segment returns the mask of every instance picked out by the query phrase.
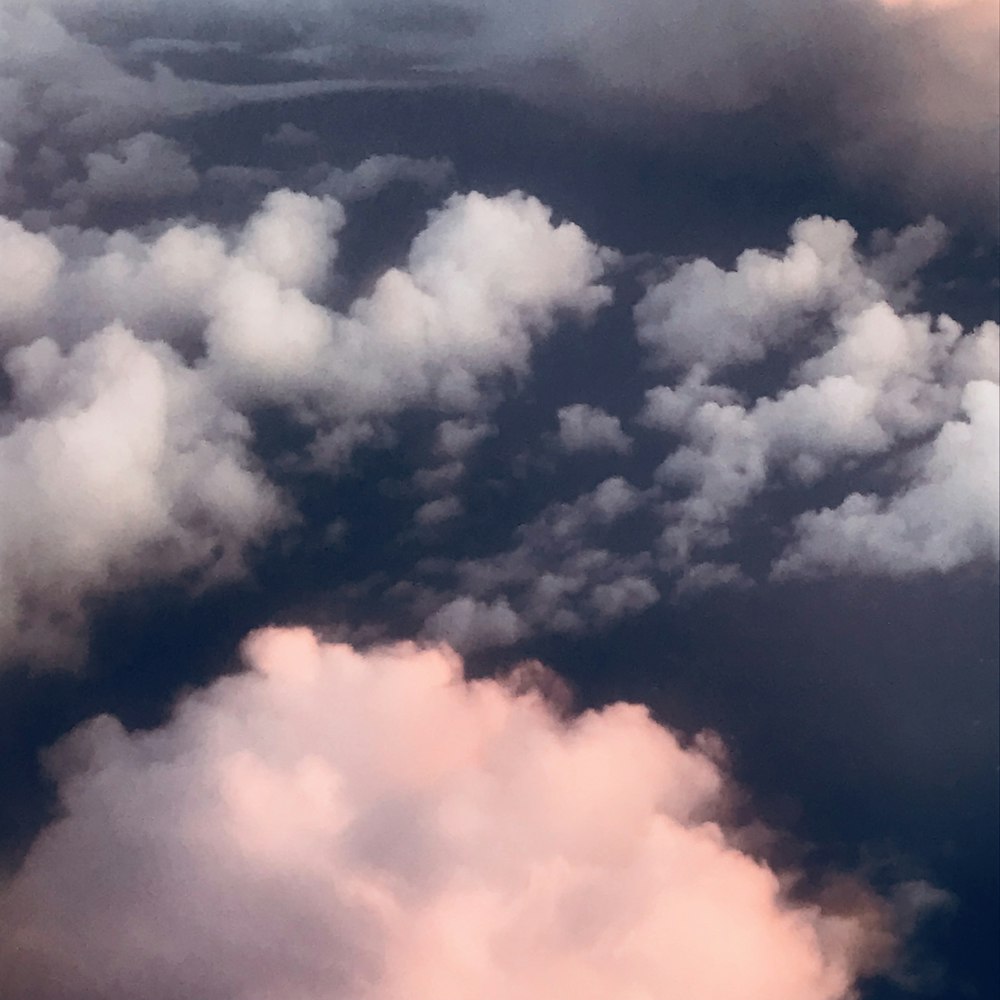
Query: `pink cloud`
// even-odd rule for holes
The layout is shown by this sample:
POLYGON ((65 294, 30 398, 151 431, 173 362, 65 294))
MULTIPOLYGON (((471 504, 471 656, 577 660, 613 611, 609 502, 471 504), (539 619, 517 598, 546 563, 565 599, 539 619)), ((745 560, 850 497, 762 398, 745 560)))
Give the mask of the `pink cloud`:
POLYGON ((741 849, 724 820, 728 784, 711 740, 686 744, 635 705, 618 704, 569 718, 524 680, 544 673, 537 663, 506 680, 467 681, 455 653, 405 644, 362 653, 343 645, 325 645, 307 630, 270 630, 253 634, 244 647, 251 670, 186 697, 163 729, 131 735, 107 716, 80 727, 51 753, 64 815, 40 834, 22 866, 0 893, 0 917, 8 931, 0 947, 0 974, 10 1000, 181 1000, 343 1000, 527 1000, 683 997, 692 1000, 842 1000, 886 938, 869 895, 838 913, 788 898, 789 873, 776 872, 741 849))

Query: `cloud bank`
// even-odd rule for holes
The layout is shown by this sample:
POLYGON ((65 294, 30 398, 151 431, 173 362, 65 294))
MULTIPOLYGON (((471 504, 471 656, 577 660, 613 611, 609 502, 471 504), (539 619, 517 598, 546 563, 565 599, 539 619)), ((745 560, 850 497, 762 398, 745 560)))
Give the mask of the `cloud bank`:
POLYGON ((888 954, 884 911, 858 886, 852 906, 835 911, 789 897, 793 872, 776 872, 738 847, 739 832, 726 826, 727 783, 713 738, 685 744, 634 705, 619 704, 567 718, 542 692, 560 688, 537 664, 520 668, 505 680, 463 681, 461 661, 447 650, 401 645, 364 652, 322 643, 306 630, 269 630, 252 635, 244 648, 252 670, 186 697, 163 729, 130 735, 111 717, 96 718, 71 735, 50 754, 64 815, 40 834, 21 868, 0 890, 0 914, 7 929, 0 947, 0 970, 10 1000, 175 1000, 196 995, 207 1000, 469 998, 532 1000, 682 995, 693 1000, 846 1000, 860 976, 888 954))
MULTIPOLYGON (((250 418, 260 406, 284 406, 313 438, 310 465, 335 475, 357 446, 406 409, 424 404, 457 416, 442 432, 441 447, 456 456, 482 433, 457 415, 488 411, 495 379, 527 373, 532 348, 564 316, 588 317, 610 298, 601 278, 616 256, 594 245, 571 222, 556 223, 541 202, 517 192, 493 199, 474 193, 450 197, 412 243, 405 265, 386 269, 370 291, 339 311, 328 305, 346 212, 331 196, 276 189, 235 232, 204 224, 173 223, 152 232, 104 232, 67 227, 36 234, 11 219, 0 222, 0 239, 16 278, 0 291, 0 334, 6 342, 11 399, 0 430, 0 476, 13 509, 0 531, 0 586, 5 657, 33 656, 40 662, 73 664, 86 629, 88 600, 143 583, 189 577, 199 585, 241 573, 245 552, 295 517, 254 454, 250 418)), ((423 511, 424 522, 439 522, 457 512, 455 501, 423 511)))
POLYGON ((952 568, 979 560, 995 560, 1000 546, 995 450, 1000 331, 993 322, 965 332, 951 317, 909 312, 907 306, 918 293, 915 273, 944 247, 944 229, 932 219, 896 235, 880 234, 871 253, 857 247, 857 234, 845 223, 816 217, 794 224, 789 248, 780 255, 748 249, 727 272, 704 258, 681 264, 667 279, 652 286, 635 308, 637 334, 655 365, 680 372, 679 381, 648 390, 641 422, 681 440, 656 472, 667 493, 662 553, 688 584, 692 567, 704 574, 698 555, 725 548, 734 538, 742 513, 768 489, 789 485, 801 491, 881 456, 893 456, 897 472, 888 496, 853 495, 835 510, 802 513, 795 523, 796 539, 774 567, 776 577, 845 569, 894 575, 952 568), (748 401, 738 389, 740 368, 774 358, 790 368, 788 385, 748 401))
POLYGON ((697 0, 649 0, 530 3, 487 4, 480 0, 461 0, 429 10, 408 0, 390 0, 375 11, 358 0, 301 0, 275 9, 261 0, 193 5, 127 0, 47 0, 29 5, 8 0, 2 11, 11 48, 27 55, 8 58, 7 85, 0 89, 0 137, 15 144, 8 131, 51 132, 54 121, 63 137, 48 143, 73 153, 79 135, 121 137, 165 118, 310 91, 459 81, 511 91, 621 127, 663 134, 692 112, 739 113, 762 107, 775 113, 760 126, 820 149, 859 186, 880 183, 919 207, 995 226, 1000 141, 995 112, 1000 97, 997 6, 989 0, 937 3, 866 0, 717 0, 709 18, 697 0), (166 67, 172 54, 208 61, 222 49, 204 38, 213 37, 247 70, 278 64, 325 78, 268 85, 224 84, 185 78, 166 67), (389 80, 372 79, 371 55, 375 50, 389 80), (120 38, 113 26, 124 21, 138 37, 120 38), (40 88, 42 101, 28 99, 40 88))

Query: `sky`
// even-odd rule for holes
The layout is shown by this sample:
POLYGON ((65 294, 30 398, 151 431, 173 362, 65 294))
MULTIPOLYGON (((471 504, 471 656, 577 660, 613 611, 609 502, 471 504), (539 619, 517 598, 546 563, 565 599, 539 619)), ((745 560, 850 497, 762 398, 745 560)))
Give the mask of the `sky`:
POLYGON ((1000 599, 1000 14, 982 0, 554 0, 550 4, 391 0, 0 0, 0 979, 9 1000, 609 1000, 986 1000, 997 995, 1000 599))

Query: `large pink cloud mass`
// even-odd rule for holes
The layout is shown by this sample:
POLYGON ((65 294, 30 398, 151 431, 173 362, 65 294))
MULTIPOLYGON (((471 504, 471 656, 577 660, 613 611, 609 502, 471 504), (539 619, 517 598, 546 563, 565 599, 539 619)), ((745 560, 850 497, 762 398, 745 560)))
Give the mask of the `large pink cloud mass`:
POLYGON ((253 634, 244 647, 251 670, 184 698, 169 723, 154 732, 129 733, 107 716, 75 730, 50 756, 64 815, 39 835, 22 866, 0 893, 0 976, 9 1000, 452 1000, 663 1000, 844 1000, 888 939, 874 902, 860 891, 853 906, 833 912, 788 896, 792 873, 779 873, 738 846, 739 833, 723 820, 730 795, 714 737, 684 743, 636 705, 620 704, 567 717, 556 679, 534 663, 501 680, 466 681, 455 653, 405 644, 365 652, 321 643, 309 630, 269 630, 253 634))

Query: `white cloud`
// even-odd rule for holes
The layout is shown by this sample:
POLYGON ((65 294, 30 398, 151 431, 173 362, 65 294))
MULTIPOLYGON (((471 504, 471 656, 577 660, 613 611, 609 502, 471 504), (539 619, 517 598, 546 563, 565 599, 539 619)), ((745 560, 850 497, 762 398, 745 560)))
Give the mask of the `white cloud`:
POLYGON ((244 550, 288 518, 278 494, 256 468, 248 453, 249 425, 212 393, 203 376, 191 370, 166 346, 144 344, 122 327, 110 327, 64 355, 53 342, 44 339, 10 353, 6 365, 13 380, 16 421, 0 438, 0 481, 6 504, 0 530, 0 626, 5 658, 31 654, 40 664, 76 666, 86 632, 88 601, 131 585, 190 577, 197 586, 242 573, 244 550))
POLYGON ((791 243, 782 255, 750 248, 739 255, 732 270, 723 270, 704 257, 680 265, 672 275, 650 288, 634 309, 638 338, 650 351, 653 361, 665 367, 693 368, 700 365, 703 372, 759 360, 774 349, 808 344, 824 332, 821 326, 811 327, 810 321, 835 308, 843 310, 885 298, 902 305, 912 293, 913 274, 944 247, 946 232, 933 218, 901 232, 897 238, 881 233, 876 252, 865 258, 856 246, 857 232, 845 222, 816 216, 796 222, 789 231, 791 243))
POLYGON ((3 279, 0 283, 0 347, 11 334, 11 327, 27 320, 40 310, 46 298, 50 294, 61 266, 61 253, 44 235, 32 233, 15 221, 0 217, 0 261, 2 261, 3 279))
POLYGON ((623 617, 643 611, 658 602, 660 595, 652 581, 645 577, 623 576, 609 583, 597 584, 591 592, 590 601, 599 618, 606 621, 613 621, 623 617))
POLYGON ((493 199, 475 193, 450 197, 413 242, 405 268, 391 268, 380 277, 369 296, 355 301, 344 315, 331 313, 302 296, 297 287, 279 289, 262 280, 256 271, 243 273, 216 293, 220 307, 206 333, 209 363, 222 383, 239 395, 302 401, 332 415, 359 419, 391 415, 418 401, 457 411, 475 409, 481 401, 480 382, 505 372, 526 372, 534 339, 547 334, 561 313, 587 317, 608 301, 611 292, 599 282, 612 255, 590 243, 580 229, 570 223, 552 224, 549 211, 535 199, 516 193, 493 199))
POLYGON ((618 704, 564 721, 539 693, 537 664, 505 681, 466 681, 454 654, 404 645, 360 654, 344 646, 323 646, 309 632, 271 630, 253 636, 246 647, 253 672, 223 680, 181 702, 172 720, 157 731, 130 734, 106 716, 74 732, 50 757, 65 814, 39 836, 21 867, 0 890, 0 970, 10 1000, 168 1000, 195 995, 206 1000, 442 998, 512 1000, 665 996, 679 991, 689 1000, 840 1000, 889 941, 872 897, 856 890, 852 907, 834 913, 785 895, 795 873, 774 871, 737 848, 738 834, 720 821, 727 803, 726 778, 699 744, 686 746, 637 706, 618 704))
POLYGON ((977 560, 1000 559, 1000 389, 994 382, 969 382, 963 393, 962 408, 967 419, 946 422, 933 441, 913 463, 912 477, 896 495, 884 499, 870 494, 852 494, 838 507, 802 514, 796 521, 796 538, 775 565, 774 576, 779 579, 828 573, 859 572, 901 576, 930 571, 944 572, 977 560))
POLYGON ((274 278, 283 288, 294 288, 308 293, 317 291, 335 260, 337 249, 335 237, 347 220, 339 202, 329 197, 316 198, 286 190, 278 190, 268 194, 258 212, 249 220, 240 237, 237 249, 237 256, 255 271, 274 278))
MULTIPOLYGON (((369 294, 340 313, 326 305, 345 215, 339 201, 280 189, 271 193, 241 228, 172 224, 153 232, 107 234, 67 226, 36 235, 10 219, 0 222, 0 236, 12 281, 0 294, 0 330, 6 343, 23 344, 6 358, 16 389, 15 407, 5 417, 2 470, 19 509, 3 536, 6 658, 34 650, 43 660, 67 656, 75 632, 85 632, 87 600, 139 583, 171 579, 182 573, 211 580, 223 548, 230 575, 238 571, 241 548, 264 537, 280 523, 273 489, 251 463, 248 413, 261 404, 282 404, 316 434, 311 462, 339 474, 358 445, 388 440, 387 420, 416 404, 469 415, 442 424, 436 446, 441 455, 465 453, 492 430, 482 415, 490 382, 506 372, 527 373, 533 346, 564 314, 587 318, 611 296, 600 280, 615 255, 594 245, 572 223, 554 223, 542 203, 518 193, 493 199, 477 194, 450 197, 414 242, 405 266, 386 271, 369 294), (89 496, 75 500, 67 486, 76 477, 89 496)), ((431 498, 416 516, 420 525, 439 524, 461 512, 457 497, 431 498)))
POLYGON ((596 451, 610 451, 624 454, 630 450, 632 442, 622 429, 620 420, 600 408, 585 404, 574 404, 559 409, 558 414, 559 425, 558 438, 560 444, 567 452, 596 451))
MULTIPOLYGON (((996 378, 999 338, 993 323, 966 333, 953 319, 906 312, 917 283, 912 269, 927 262, 944 239, 940 226, 930 221, 897 235, 880 234, 869 257, 854 248, 853 231, 842 223, 813 219, 792 227, 792 247, 778 258, 747 250, 732 271, 724 273, 705 260, 689 264, 659 287, 654 304, 665 309, 661 326, 639 331, 661 356, 689 368, 679 385, 650 389, 640 419, 649 426, 671 431, 683 440, 656 472, 668 492, 662 548, 665 566, 681 574, 679 590, 702 589, 702 556, 739 538, 738 515, 768 487, 811 485, 868 458, 895 455, 958 415, 964 385, 977 378, 996 378), (761 358, 793 345, 801 360, 791 373, 790 385, 748 404, 731 386, 709 383, 711 368, 761 358)), ((742 574, 719 574, 712 568, 711 582, 745 582, 742 574)), ((960 545, 954 565, 969 561, 960 545)))

